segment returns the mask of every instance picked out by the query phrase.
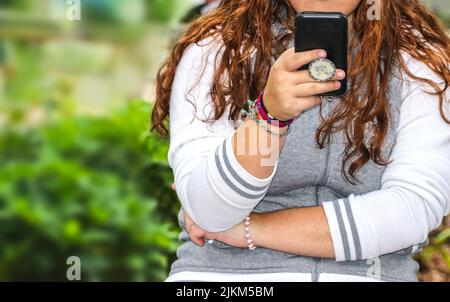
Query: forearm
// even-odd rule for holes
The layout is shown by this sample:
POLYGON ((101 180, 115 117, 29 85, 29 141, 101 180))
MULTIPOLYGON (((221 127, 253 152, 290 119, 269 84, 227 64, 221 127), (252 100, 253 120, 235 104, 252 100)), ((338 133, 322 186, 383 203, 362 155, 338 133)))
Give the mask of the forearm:
MULTIPOLYGON (((242 167, 255 177, 263 179, 269 177, 272 173, 281 151, 285 142, 285 136, 278 137, 269 133, 258 125, 254 120, 247 118, 243 124, 238 129, 235 133, 233 139, 233 149, 236 158, 242 167)), ((273 131, 286 131, 286 129, 277 130, 277 128, 273 126, 273 131)))
POLYGON ((258 214, 252 214, 252 221, 250 229, 252 238, 257 246, 298 255, 313 257, 330 258, 335 258, 330 231, 329 230, 326 216, 322 207, 297 208, 282 210, 274 212, 258 214))
MULTIPOLYGON (((180 177, 180 173, 176 175, 178 192, 184 208, 196 223, 204 229, 210 231, 222 231, 230 228, 248 215, 265 195, 276 171, 276 166, 281 147, 284 142, 284 138, 280 138, 267 132, 251 119, 247 119, 237 130, 230 134, 216 147, 212 150, 202 159, 194 161, 185 161, 185 166, 193 166, 185 171, 185 177, 180 177)), ((185 145, 182 152, 186 152, 186 158, 196 151, 189 150, 189 145, 185 145)), ((195 144, 199 148, 209 148, 200 142, 195 144)), ((190 142, 192 148, 194 143, 190 142)))

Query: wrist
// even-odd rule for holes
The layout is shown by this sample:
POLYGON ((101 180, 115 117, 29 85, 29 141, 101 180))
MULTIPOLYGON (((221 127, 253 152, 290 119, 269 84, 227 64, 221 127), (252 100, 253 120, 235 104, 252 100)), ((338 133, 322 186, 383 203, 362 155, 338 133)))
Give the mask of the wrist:
POLYGON ((264 96, 263 92, 260 96, 260 104, 265 114, 273 120, 279 121, 285 123, 289 123, 290 121, 290 119, 285 120, 277 118, 271 114, 267 108, 264 103, 264 96))
POLYGON ((263 129, 268 133, 272 135, 276 136, 280 138, 287 135, 290 131, 290 123, 281 125, 279 121, 271 120, 263 111, 259 102, 260 97, 257 100, 253 101, 248 100, 249 111, 247 112, 245 109, 241 109, 241 113, 245 114, 249 118, 255 122, 259 127, 263 129), (271 131, 274 127, 277 131, 271 131))
POLYGON ((293 121, 295 119, 289 119, 285 120, 279 119, 271 114, 267 108, 266 104, 264 102, 264 92, 261 92, 255 105, 256 105, 259 114, 268 124, 282 128, 288 127, 293 121))
POLYGON ((264 225, 264 218, 265 214, 261 213, 252 213, 250 214, 251 220, 250 232, 254 245, 258 247, 263 247, 263 236, 262 236, 264 233, 263 229, 264 225))

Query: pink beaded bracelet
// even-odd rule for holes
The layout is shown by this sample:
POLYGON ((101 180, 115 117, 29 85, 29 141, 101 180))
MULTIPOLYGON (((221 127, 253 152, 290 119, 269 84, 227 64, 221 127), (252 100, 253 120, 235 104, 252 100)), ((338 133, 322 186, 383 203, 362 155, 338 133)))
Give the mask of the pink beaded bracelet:
POLYGON ((256 107, 258 112, 262 119, 266 121, 269 124, 277 127, 282 128, 289 126, 293 121, 293 119, 288 120, 286 121, 282 121, 272 117, 266 109, 263 103, 263 93, 261 93, 258 98, 255 104, 256 107))
POLYGON ((250 234, 250 230, 249 225, 250 227, 251 220, 250 216, 247 216, 244 221, 245 226, 244 231, 245 229, 245 235, 247 242, 249 250, 253 251, 254 250, 256 249, 256 246, 253 241, 250 234))

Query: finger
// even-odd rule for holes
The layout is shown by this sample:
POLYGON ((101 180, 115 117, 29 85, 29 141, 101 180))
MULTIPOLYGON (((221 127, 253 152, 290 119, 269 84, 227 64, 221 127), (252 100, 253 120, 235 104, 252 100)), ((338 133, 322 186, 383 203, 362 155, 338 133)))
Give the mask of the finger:
MULTIPOLYGON (((300 71, 292 72, 292 83, 295 85, 311 82, 318 82, 312 78, 307 70, 304 70, 300 71)), ((335 75, 331 80, 341 80, 345 79, 345 71, 338 69, 335 75)))
POLYGON ((206 231, 205 231, 199 227, 195 224, 193 224, 191 228, 191 233, 195 235, 196 236, 200 237, 204 237, 206 235, 206 231))
POLYGON ((293 47, 291 48, 290 48, 285 51, 280 55, 279 59, 284 58, 291 55, 295 53, 295 48, 293 47))
POLYGON ((195 225, 193 225, 189 234, 192 241, 197 244, 201 246, 205 245, 204 244, 205 231, 202 230, 195 225))
POLYGON ((338 81, 330 81, 326 82, 321 82, 305 83, 297 85, 294 87, 293 92, 294 96, 299 97, 304 97, 315 96, 319 94, 320 94, 337 90, 341 87, 341 83, 338 81))
POLYGON ((174 191, 176 191, 176 184, 174 183, 173 182, 171 186, 174 191))
POLYGON ((210 240, 214 241, 215 240, 218 238, 217 234, 219 233, 205 232, 205 234, 204 238, 210 240))
POLYGON ((305 110, 311 108, 321 103, 322 99, 318 96, 309 96, 311 97, 307 97, 301 98, 301 104, 298 105, 302 107, 302 108, 306 108, 302 110, 305 110))
POLYGON ((283 67, 288 71, 295 71, 297 70, 301 67, 308 64, 314 60, 317 59, 322 58, 326 58, 327 54, 325 50, 321 49, 317 50, 313 50, 304 52, 300 52, 288 53, 284 59, 283 57, 283 63, 284 61, 283 67))
POLYGON ((190 238, 192 242, 200 246, 204 246, 205 242, 203 238, 192 235, 190 235, 190 238))

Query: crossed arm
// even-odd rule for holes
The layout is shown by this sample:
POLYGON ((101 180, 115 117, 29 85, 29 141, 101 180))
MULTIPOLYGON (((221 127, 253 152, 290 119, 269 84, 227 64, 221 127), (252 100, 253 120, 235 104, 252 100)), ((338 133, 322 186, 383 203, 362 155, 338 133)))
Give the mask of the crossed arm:
MULTIPOLYGON (((252 214, 251 235, 258 246, 300 255, 333 258, 339 261, 367 259, 411 247, 413 248, 426 240, 429 232, 440 225, 442 218, 450 212, 450 126, 440 116, 438 100, 421 90, 430 88, 412 84, 405 91, 395 145, 392 154, 393 162, 386 168, 382 178, 382 186, 379 190, 356 196, 352 194, 345 199, 326 201, 320 207, 290 209, 264 214, 252 214)), ((228 135, 225 141, 223 133, 233 133, 234 129, 228 128, 227 118, 215 122, 212 132, 198 119, 193 120, 187 113, 192 111, 191 103, 178 101, 184 99, 189 71, 193 68, 190 63, 204 60, 195 53, 187 52, 187 58, 180 63, 181 72, 177 71, 171 98, 171 144, 169 152, 169 163, 174 171, 177 193, 185 211, 191 216, 186 217, 186 225, 193 241, 202 245, 205 238, 218 240, 237 247, 246 247, 242 221, 254 209, 266 192, 276 170, 276 162, 272 168, 265 167, 258 170, 255 158, 241 159, 234 151, 228 135)), ((198 102, 208 99, 210 79, 205 77, 192 95, 200 109, 209 104, 198 102)), ((416 68, 410 66, 413 73, 424 78, 433 78, 420 63, 416 68)), ((211 75, 213 71, 207 68, 205 74, 211 75)))
MULTIPOLYGON (((439 115, 438 105, 423 97, 422 92, 417 92, 413 102, 405 102, 402 106, 396 141, 391 155, 393 162, 385 169, 380 190, 357 196, 352 194, 344 199, 323 202, 322 206, 306 208, 296 208, 261 214, 252 213, 255 204, 253 199, 225 199, 232 194, 220 194, 220 188, 226 187, 226 182, 222 185, 209 189, 210 182, 201 175, 207 174, 208 162, 204 162, 202 169, 196 170, 179 196, 192 202, 184 207, 189 214, 194 213, 197 217, 186 217, 186 225, 193 242, 202 245, 205 239, 219 240, 230 245, 243 248, 247 246, 242 220, 247 214, 251 213, 252 220, 250 231, 252 238, 257 246, 304 256, 327 258, 333 258, 339 261, 367 259, 409 248, 413 251, 417 246, 426 241, 429 232, 439 226, 443 217, 450 212, 450 126, 443 121, 439 115), (195 203, 215 194, 220 197, 201 203, 195 203), (217 205, 213 203, 219 200, 227 200, 217 205), (235 222, 233 224, 229 218, 234 215, 235 222), (213 211, 222 205, 224 210, 213 211), (200 221, 204 226, 192 222, 200 221), (229 210, 232 215, 225 214, 229 210), (236 205, 238 201, 245 201, 236 205)), ((253 180, 263 180, 266 187, 270 181, 276 168, 276 162, 274 168, 261 172, 257 178, 253 175, 246 175, 253 180)), ((216 153, 217 156, 226 156, 232 152, 232 144, 226 140, 221 153, 216 153)), ((255 161, 250 158, 238 164, 241 169, 247 169, 246 164, 254 165, 255 161)), ((237 166, 238 158, 234 158, 233 166, 237 166)), ((263 185, 254 181, 253 185, 263 185)))
MULTIPOLYGON (((413 250, 427 239, 428 233, 439 226, 443 217, 450 212, 450 126, 439 117, 438 103, 424 97, 423 92, 415 91, 414 102, 410 99, 402 105, 396 141, 391 156, 393 160, 385 169, 382 179, 382 186, 379 190, 356 196, 352 194, 345 199, 326 201, 320 207, 296 208, 261 214, 252 213, 253 208, 260 201, 249 195, 245 198, 234 194, 233 190, 221 191, 230 186, 238 186, 238 182, 223 178, 239 172, 241 176, 252 181, 251 187, 267 188, 276 169, 276 162, 272 169, 261 170, 255 175, 247 173, 258 161, 250 156, 248 158, 234 157, 236 143, 231 143, 233 136, 229 136, 218 148, 216 153, 200 164, 200 168, 194 170, 179 193, 186 213, 197 215, 197 217, 186 217, 186 224, 192 240, 200 245, 204 243, 204 238, 218 240, 236 247, 247 247, 244 234, 243 218, 251 212, 252 222, 250 229, 251 236, 257 246, 305 256, 328 258, 333 258, 339 261, 367 259, 409 248, 413 250), (216 169, 225 169, 239 167, 239 171, 219 173, 211 179, 203 177, 216 169), (220 156, 227 158, 228 164, 222 162, 220 156), (216 185, 213 181, 222 181, 216 185), (193 225, 193 221, 201 222, 193 225)), ((257 193, 260 199, 266 189, 260 189, 257 193)))
MULTIPOLYGON (((251 236, 256 246, 299 255, 324 258, 335 258, 331 236, 323 207, 318 206, 316 207, 287 209, 274 212, 262 213, 252 213, 250 229, 251 236)), ((205 239, 217 240, 236 247, 246 248, 247 244, 244 229, 244 223, 240 223, 228 230, 214 233, 206 231, 197 226, 187 214, 185 214, 186 227, 193 242, 201 246, 205 245, 205 239)))
MULTIPOLYGON (((319 207, 289 209, 263 214, 251 214, 252 220, 250 231, 256 245, 263 247, 304 256, 333 258, 338 261, 367 259, 409 248, 413 251, 422 243, 426 241, 429 232, 439 226, 444 216, 450 214, 450 127, 439 115, 438 102, 434 103, 421 92, 416 90, 402 106, 396 141, 391 156, 393 160, 386 168, 382 177, 382 186, 379 190, 356 196, 352 193, 345 199, 326 201, 319 207)), ((207 233, 195 223, 190 234, 193 241, 202 244, 196 239, 202 237, 221 241, 234 246, 245 248, 246 245, 242 223, 236 223, 233 227, 207 233)))

